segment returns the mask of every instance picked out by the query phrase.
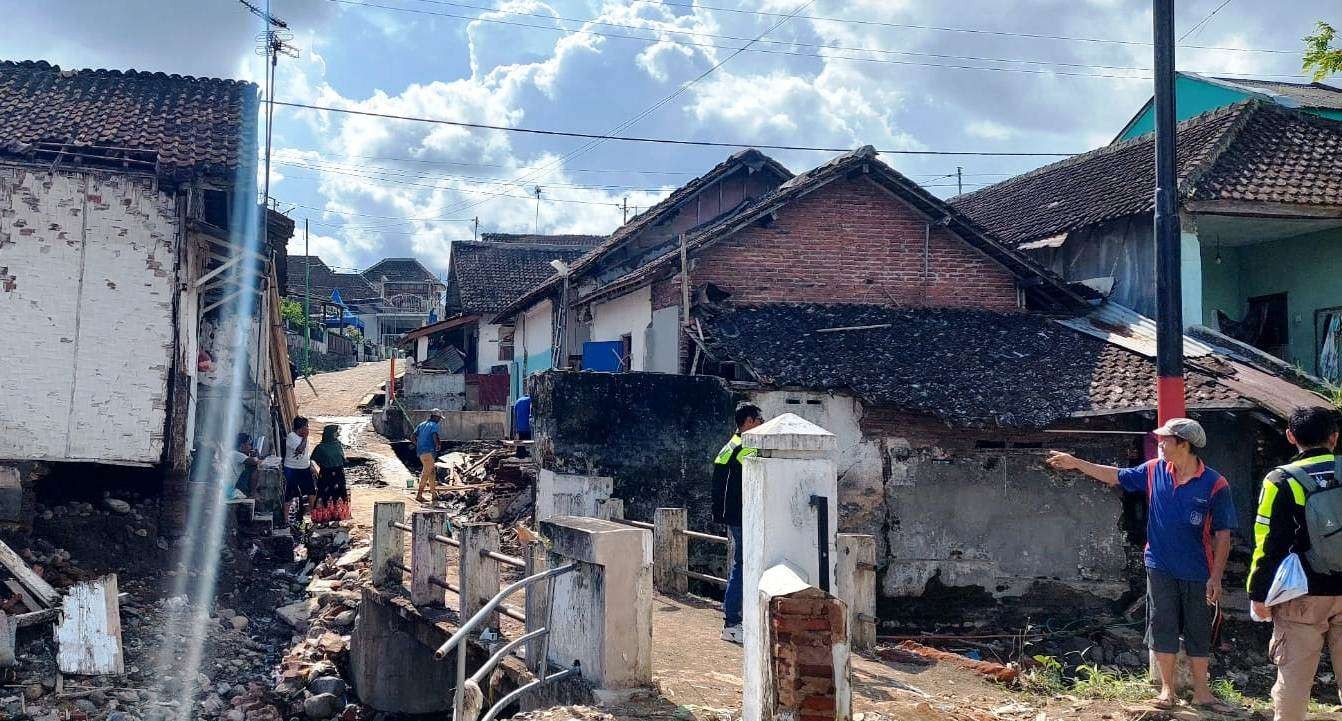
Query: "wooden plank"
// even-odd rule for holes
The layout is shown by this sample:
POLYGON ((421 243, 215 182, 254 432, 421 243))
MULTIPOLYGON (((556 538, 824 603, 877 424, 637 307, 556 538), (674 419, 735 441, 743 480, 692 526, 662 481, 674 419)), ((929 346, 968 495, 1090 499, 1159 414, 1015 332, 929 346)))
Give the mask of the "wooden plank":
POLYGON ((84 675, 123 674, 124 670, 117 578, 114 573, 104 577, 72 586, 64 598, 62 608, 63 618, 56 626, 57 656, 58 668, 62 673, 84 675))
POLYGON ((677 571, 688 566, 688 539, 682 532, 687 528, 687 510, 683 508, 657 508, 654 513, 653 536, 653 578, 654 588, 660 593, 686 593, 688 589, 687 578, 677 571))
POLYGON ((17 626, 13 619, 0 611, 0 668, 11 668, 17 665, 15 646, 17 626))
POLYGON ((0 541, 0 562, 31 595, 34 600, 41 605, 29 609, 35 611, 56 606, 60 601, 60 594, 29 567, 25 561, 6 544, 0 541))
POLYGON ((836 535, 836 562, 835 595, 846 603, 848 610, 848 625, 851 649, 866 650, 874 646, 876 638, 876 582, 875 559, 876 549, 875 538, 869 535, 840 533, 836 535))
POLYGON ((31 611, 47 610, 28 593, 26 589, 14 579, 5 579, 4 584, 11 592, 19 596, 25 606, 31 611))

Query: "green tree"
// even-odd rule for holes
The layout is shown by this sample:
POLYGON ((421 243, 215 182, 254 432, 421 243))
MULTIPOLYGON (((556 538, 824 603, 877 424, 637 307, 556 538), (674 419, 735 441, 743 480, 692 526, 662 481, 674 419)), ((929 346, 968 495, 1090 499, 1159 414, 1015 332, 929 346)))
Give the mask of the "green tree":
POLYGON ((304 313, 302 303, 289 299, 283 299, 281 302, 281 313, 282 317, 285 321, 298 327, 303 328, 307 326, 307 320, 304 313))
POLYGON ((1342 71, 1342 48, 1331 47, 1337 31, 1326 21, 1318 21, 1316 25, 1316 33, 1305 38, 1306 49, 1303 61, 1304 70, 1313 71, 1313 80, 1317 82, 1332 74, 1342 71))

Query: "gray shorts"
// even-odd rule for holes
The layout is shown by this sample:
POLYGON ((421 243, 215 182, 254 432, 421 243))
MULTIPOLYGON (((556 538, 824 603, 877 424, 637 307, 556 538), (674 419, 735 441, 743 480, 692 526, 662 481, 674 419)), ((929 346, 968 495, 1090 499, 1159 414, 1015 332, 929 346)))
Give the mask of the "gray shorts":
POLYGON ((1157 653, 1178 653, 1181 637, 1184 651, 1190 657, 1206 658, 1210 655, 1213 623, 1216 609, 1206 602, 1206 581, 1185 581, 1158 570, 1147 567, 1147 625, 1146 642, 1149 648, 1157 653))

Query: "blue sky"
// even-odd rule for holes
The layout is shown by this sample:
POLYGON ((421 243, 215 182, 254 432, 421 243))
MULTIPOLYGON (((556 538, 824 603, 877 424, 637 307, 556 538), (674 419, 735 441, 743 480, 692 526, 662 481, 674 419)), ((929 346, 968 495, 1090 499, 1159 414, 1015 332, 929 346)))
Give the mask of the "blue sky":
MULTIPOLYGON (((683 86, 803 5, 797 0, 271 0, 271 11, 291 24, 299 57, 280 59, 276 99, 304 104, 510 126, 604 133, 682 90, 622 132, 632 135, 752 143, 915 150, 1076 153, 1106 143, 1151 92, 1143 69, 1151 65, 1149 3, 1138 0, 817 0, 693 86, 683 86)), ((364 268, 384 256, 415 255, 441 274, 451 239, 470 238, 475 216, 483 231, 608 233, 621 222, 621 202, 642 209, 727 156, 732 149, 583 141, 283 108, 276 110, 272 194, 298 221, 311 220, 313 252, 340 268, 364 268), (541 186, 540 212, 531 190, 541 186)), ((56 0, 10 7, 0 38, 8 59, 45 59, 65 67, 127 68, 263 80, 263 62, 254 49, 261 22, 234 0, 148 1, 56 0)), ((1276 4, 1232 0, 1183 41, 1177 65, 1189 71, 1298 80, 1300 39, 1338 7, 1322 0, 1276 4)), ((966 191, 1049 162, 1047 158, 934 157, 886 154, 885 160, 942 196, 953 195, 955 166, 962 166, 966 191)), ((1177 1, 1179 36, 1208 16, 1223 0, 1177 1)), ((825 153, 792 151, 770 153, 797 173, 827 160, 825 153)))

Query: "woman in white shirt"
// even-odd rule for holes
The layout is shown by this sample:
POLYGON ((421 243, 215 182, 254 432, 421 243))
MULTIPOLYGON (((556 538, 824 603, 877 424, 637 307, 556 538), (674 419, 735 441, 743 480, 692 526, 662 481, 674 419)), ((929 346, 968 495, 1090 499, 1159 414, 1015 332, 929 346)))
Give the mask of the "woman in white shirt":
POLYGON ((312 508, 315 498, 315 485, 311 457, 314 445, 309 442, 309 423, 305 417, 298 416, 293 419, 293 429, 286 438, 286 448, 283 464, 285 482, 285 503, 295 499, 299 499, 290 512, 290 521, 294 524, 301 522, 303 515, 303 501, 306 500, 307 508, 312 508))

